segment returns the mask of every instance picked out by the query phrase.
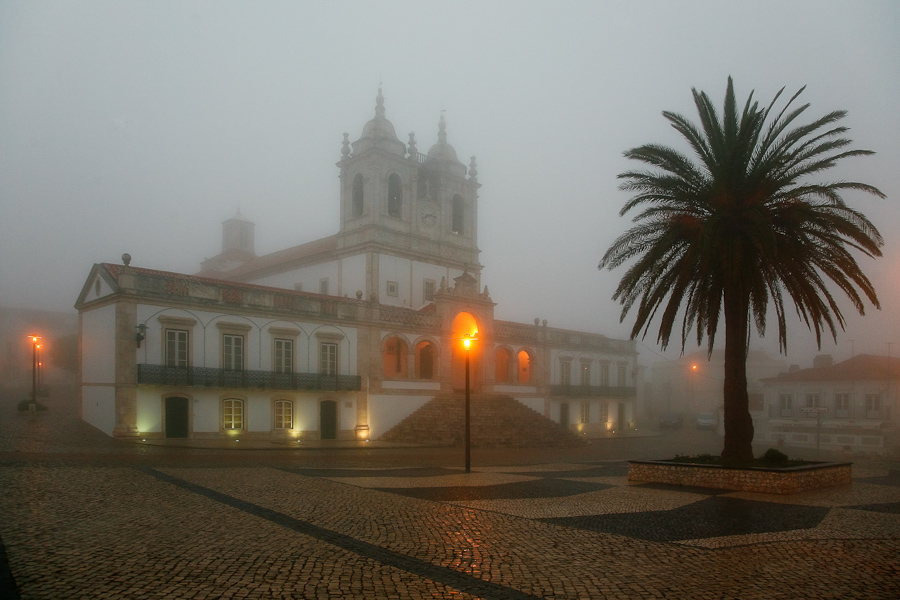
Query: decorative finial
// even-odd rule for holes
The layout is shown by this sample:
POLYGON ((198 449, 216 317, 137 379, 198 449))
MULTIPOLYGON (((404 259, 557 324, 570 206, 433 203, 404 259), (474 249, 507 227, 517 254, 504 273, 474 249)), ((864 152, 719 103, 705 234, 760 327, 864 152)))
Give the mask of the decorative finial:
POLYGON ((127 253, 124 253, 121 257, 122 260, 125 266, 129 266, 132 259, 131 255, 127 253))
POLYGON ((384 118, 385 114, 384 103, 384 98, 382 94, 382 90, 381 85, 379 85, 378 92, 376 99, 376 118, 384 118))
POLYGON ((350 149, 349 134, 344 132, 343 137, 342 148, 341 153, 343 158, 346 159, 350 157, 351 151, 350 149))
POLYGON ((417 148, 417 144, 415 138, 415 133, 410 131, 409 136, 409 140, 408 144, 409 150, 409 154, 411 158, 416 158, 418 153, 417 148))
POLYGON ((469 168, 469 177, 474 180, 477 179, 478 172, 477 169, 476 157, 473 155, 471 158, 469 168))
POLYGON ((442 144, 446 144, 446 122, 444 112, 442 109, 440 116, 438 138, 438 142, 442 144))

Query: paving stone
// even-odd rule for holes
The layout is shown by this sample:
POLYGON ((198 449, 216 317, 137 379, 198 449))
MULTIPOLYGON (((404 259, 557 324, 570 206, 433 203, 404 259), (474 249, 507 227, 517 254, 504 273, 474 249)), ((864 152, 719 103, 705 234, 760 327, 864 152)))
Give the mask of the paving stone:
MULTIPOLYGON (((499 449, 476 453, 472 473, 462 474, 456 450, 402 448, 270 451, 145 447, 108 438, 61 416, 11 423, 0 408, 0 596, 30 600, 115 599, 468 598, 900 598, 900 466, 889 460, 865 461, 852 485, 785 496, 627 484, 623 458, 647 458, 647 440, 604 440, 588 447, 544 452, 499 449)), ((655 440, 678 445, 679 438, 655 440)))

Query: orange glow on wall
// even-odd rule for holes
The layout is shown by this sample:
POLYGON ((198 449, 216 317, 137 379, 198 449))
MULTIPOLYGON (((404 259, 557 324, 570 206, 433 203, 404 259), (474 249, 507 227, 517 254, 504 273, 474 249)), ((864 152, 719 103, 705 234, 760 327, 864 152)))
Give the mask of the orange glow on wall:
POLYGON ((531 359, 529 354, 524 349, 517 354, 517 383, 524 384, 531 382, 531 359))
POLYGON ((473 338, 477 337, 478 329, 477 322, 472 314, 465 312, 460 312, 454 319, 452 328, 453 330, 453 337, 460 340, 467 336, 473 338))

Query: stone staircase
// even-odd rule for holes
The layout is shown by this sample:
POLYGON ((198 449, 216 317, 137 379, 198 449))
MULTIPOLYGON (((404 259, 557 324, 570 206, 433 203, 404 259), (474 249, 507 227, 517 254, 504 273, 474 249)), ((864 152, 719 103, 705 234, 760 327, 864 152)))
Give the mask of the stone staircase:
MULTIPOLYGON (((503 395, 473 395, 470 399, 470 426, 472 447, 495 447, 524 448, 541 447, 568 447, 585 443, 580 437, 509 396, 503 395)), ((382 441, 448 446, 460 446, 464 444, 465 412, 465 399, 463 394, 438 395, 381 436, 382 441)))

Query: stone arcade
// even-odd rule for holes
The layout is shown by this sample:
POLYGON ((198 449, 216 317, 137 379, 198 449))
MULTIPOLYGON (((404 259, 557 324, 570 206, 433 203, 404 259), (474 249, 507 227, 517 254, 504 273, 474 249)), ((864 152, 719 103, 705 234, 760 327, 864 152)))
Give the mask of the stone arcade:
POLYGON ((487 286, 482 287, 477 238, 478 183, 475 157, 466 168, 447 141, 446 124, 440 121, 437 141, 426 154, 419 153, 413 133, 404 145, 386 116, 380 89, 374 115, 353 144, 345 133, 340 162, 340 231, 334 235, 260 257, 254 253, 254 224, 239 214, 224 223, 222 253, 203 262, 199 274, 188 275, 131 266, 126 254, 122 264, 94 264, 77 302, 81 332, 80 381, 82 418, 108 434, 121 437, 308 439, 378 439, 432 400, 462 398, 464 353, 459 338, 470 333, 478 338, 471 355, 473 393, 489 400, 519 403, 579 434, 591 435, 634 426, 637 356, 634 343, 596 334, 551 328, 545 321, 526 324, 497 320, 487 286))

